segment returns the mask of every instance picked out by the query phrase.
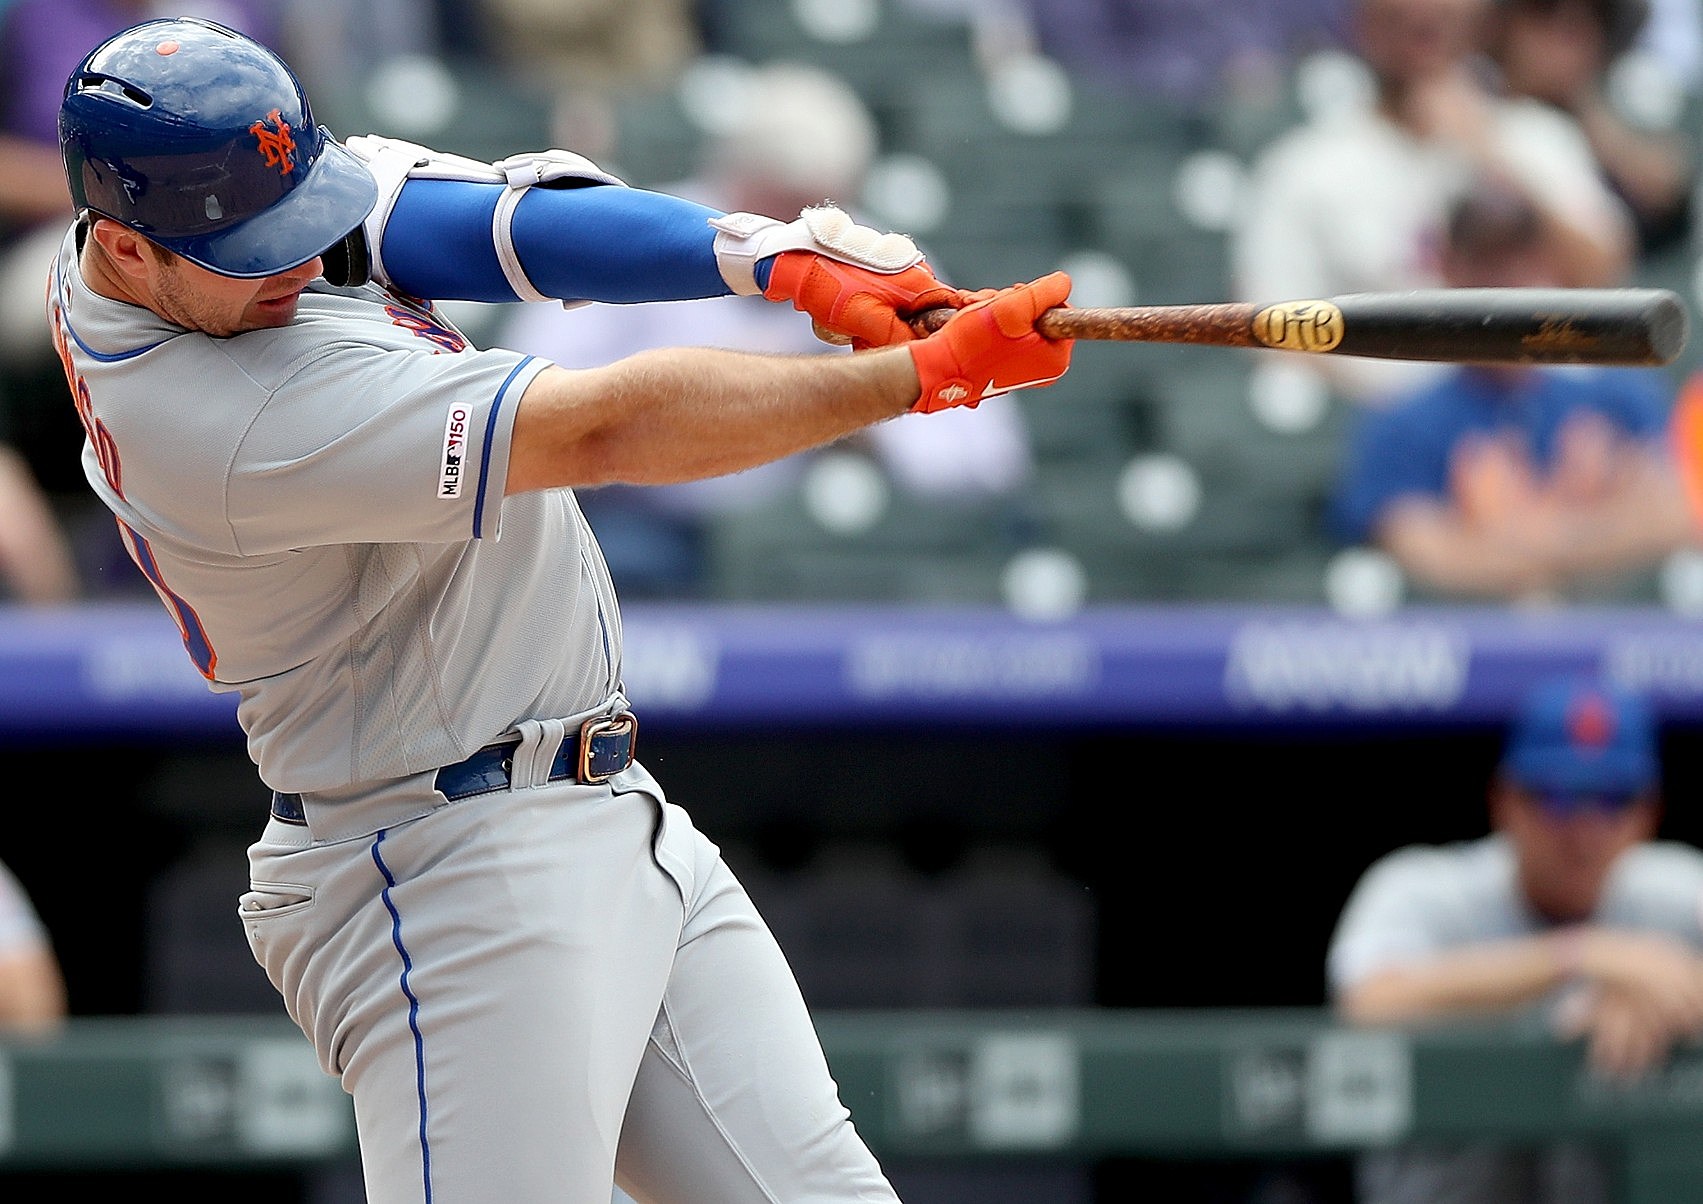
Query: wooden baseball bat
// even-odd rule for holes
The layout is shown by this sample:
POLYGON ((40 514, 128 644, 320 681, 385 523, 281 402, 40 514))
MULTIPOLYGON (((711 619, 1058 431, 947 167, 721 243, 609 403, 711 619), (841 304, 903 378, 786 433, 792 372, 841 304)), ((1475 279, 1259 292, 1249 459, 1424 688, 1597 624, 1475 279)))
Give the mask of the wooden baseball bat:
MULTIPOLYGON (((1674 362, 1688 338, 1689 316, 1681 299, 1671 290, 1646 288, 1554 289, 1508 287, 1371 292, 1261 305, 1240 302, 1109 307, 1057 307, 1043 315, 1037 328, 1050 337, 1285 350, 1313 354, 1446 362, 1660 366, 1674 362)), ((925 330, 938 329, 954 312, 946 308, 924 312, 919 321, 925 330)))

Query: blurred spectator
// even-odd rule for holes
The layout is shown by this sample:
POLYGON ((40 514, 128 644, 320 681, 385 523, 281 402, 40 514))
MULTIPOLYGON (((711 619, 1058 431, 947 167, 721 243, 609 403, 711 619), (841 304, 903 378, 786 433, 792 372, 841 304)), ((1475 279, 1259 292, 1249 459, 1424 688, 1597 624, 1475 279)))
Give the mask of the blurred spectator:
MULTIPOLYGON (((897 6, 918 17, 942 24, 960 24, 967 30, 978 65, 985 74, 990 74, 1011 61, 1040 53, 1029 10, 1029 0, 897 0, 897 6)), ((722 4, 740 3, 740 0, 718 0, 722 4)))
POLYGON ((1342 44, 1349 0, 1272 0, 1257 4, 1227 4, 1219 0, 1021 0, 1034 47, 1095 87, 1135 99, 1153 97, 1189 104, 1209 104, 1222 93, 1248 90, 1244 80, 1265 81, 1282 76, 1296 59, 1313 50, 1342 44))
POLYGON ((619 124, 615 108, 623 91, 652 92, 671 87, 704 50, 702 32, 693 0, 476 0, 486 58, 512 79, 552 103, 553 143, 599 160, 607 157, 619 124))
POLYGON ((1638 35, 1634 48, 1666 67, 1686 92, 1696 95, 1703 82, 1703 3, 1698 0, 1650 0, 1650 16, 1638 35))
POLYGON ((700 50, 699 25, 692 0, 479 0, 491 51, 508 65, 526 69, 545 85, 603 90, 623 86, 652 87, 669 85, 700 50))
MULTIPOLYGON (((770 63, 731 78, 720 130, 706 138, 698 175, 662 188, 725 212, 744 211, 790 219, 804 207, 831 200, 855 211, 856 197, 878 147, 874 121, 856 92, 830 73, 802 64, 770 63)), ((672 486, 610 486, 579 492, 580 503, 600 532, 600 542, 622 592, 635 596, 695 596, 705 587, 705 543, 718 519, 744 513, 797 487, 815 453, 807 453, 734 475, 672 486)), ((850 354, 815 337, 810 322, 792 309, 754 297, 720 297, 697 300, 570 308, 532 305, 513 308, 501 336, 504 344, 572 368, 591 367, 651 346, 698 345, 801 354, 850 354)), ((991 397, 960 422, 954 412, 897 418, 838 446, 870 453, 900 490, 916 494, 997 495, 1013 491, 1026 481, 1032 464, 1027 428, 1014 396, 991 397)))
MULTIPOLYGON (((1603 683, 1563 677, 1541 682, 1522 700, 1488 791, 1490 834, 1445 846, 1408 846, 1385 855, 1367 870, 1346 902, 1327 953, 1327 977, 1334 1008, 1352 1024, 1386 1026, 1499 1016, 1548 1024, 1560 1039, 1584 1041, 1589 1068, 1611 1079, 1635 1079, 1660 1066, 1676 1044, 1703 1035, 1703 851, 1681 842, 1656 840, 1662 804, 1658 727, 1644 699, 1603 683)), ((1563 1143, 1530 1151, 1476 1144, 1457 1147, 1402 1147, 1363 1156, 1357 1168, 1362 1204, 1605 1204, 1617 1198, 1606 1165, 1588 1150, 1563 1143)))
POLYGON ((46 930, 19 880, 0 862, 0 1036, 44 1034, 56 1028, 67 1017, 67 998, 60 965, 46 930))
POLYGON ((1670 420, 1674 454, 1690 511, 1699 528, 1703 531, 1703 368, 1694 369, 1678 390, 1670 420))
POLYGON ((16 448, 0 440, 0 577, 5 584, 4 597, 17 604, 31 606, 51 606, 72 603, 84 593, 72 544, 52 500, 42 488, 30 466, 16 448))
MULTIPOLYGON (((1673 397, 1670 378, 1659 369, 1462 365, 1386 408, 1361 414, 1345 456, 1330 516, 1336 536, 1349 543, 1373 543, 1393 556, 1413 584, 1436 595, 1524 601, 1556 600, 1655 564, 1694 539, 1694 529, 1665 436, 1673 397)), ((1492 187, 1470 193, 1452 209, 1445 246, 1443 282, 1451 286, 1554 286, 1553 247, 1541 237, 1539 214, 1517 193, 1492 187)))
MULTIPOLYGON (((1317 108, 1303 124, 1278 136, 1254 162, 1232 241, 1233 286, 1242 298, 1259 302, 1439 286, 1444 222, 1450 202, 1476 178, 1489 176, 1524 194, 1540 214, 1540 234, 1550 248, 1557 283, 1568 286, 1611 286, 1626 283, 1635 248, 1631 216, 1605 183, 1586 137, 1572 119, 1543 102, 1500 94, 1488 81, 1484 39, 1492 0, 1355 0, 1352 30, 1359 63, 1370 73, 1368 94, 1317 108)), ((1311 364, 1341 396, 1374 405, 1440 371, 1437 365, 1347 357, 1327 357, 1311 364)))
MULTIPOLYGON (((469 6, 429 0, 264 0, 276 10, 277 44, 313 97, 332 96, 369 82, 373 71, 387 64, 417 58, 446 59, 451 42, 445 24, 457 10, 466 10, 469 6)), ((472 57, 484 52, 482 43, 470 46, 458 26, 456 50, 472 57)), ((339 138, 368 131, 338 129, 339 138)))
POLYGON ((1648 0, 1499 0, 1489 44, 1505 85, 1512 93, 1546 102, 1573 118, 1585 135, 1611 187, 1627 205, 1636 221, 1641 254, 1653 254, 1685 245, 1689 237, 1696 148, 1688 131, 1650 128, 1630 119, 1608 96, 1609 72, 1633 46, 1649 15, 1648 0))

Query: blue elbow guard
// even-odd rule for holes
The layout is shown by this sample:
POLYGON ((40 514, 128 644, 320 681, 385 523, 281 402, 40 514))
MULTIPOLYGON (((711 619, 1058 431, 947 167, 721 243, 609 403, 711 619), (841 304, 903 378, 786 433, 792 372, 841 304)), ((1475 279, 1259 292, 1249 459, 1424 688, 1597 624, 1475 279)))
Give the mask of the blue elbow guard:
POLYGON ((372 279, 413 296, 435 300, 607 302, 683 299, 722 295, 729 291, 716 262, 713 221, 720 212, 674 196, 628 188, 581 157, 562 151, 539 152, 485 164, 391 139, 362 136, 348 140, 349 148, 365 159, 380 184, 380 201, 365 225, 372 279))

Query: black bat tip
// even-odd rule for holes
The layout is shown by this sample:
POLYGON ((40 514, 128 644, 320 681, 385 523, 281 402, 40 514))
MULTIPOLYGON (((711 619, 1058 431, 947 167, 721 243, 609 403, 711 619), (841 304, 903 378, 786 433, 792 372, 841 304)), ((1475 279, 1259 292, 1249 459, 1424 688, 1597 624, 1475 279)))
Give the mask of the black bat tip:
POLYGON ((1657 289, 1652 291, 1645 318, 1652 357, 1662 365, 1671 364, 1679 357, 1688 342, 1690 321, 1688 310, 1680 296, 1670 290, 1657 289))

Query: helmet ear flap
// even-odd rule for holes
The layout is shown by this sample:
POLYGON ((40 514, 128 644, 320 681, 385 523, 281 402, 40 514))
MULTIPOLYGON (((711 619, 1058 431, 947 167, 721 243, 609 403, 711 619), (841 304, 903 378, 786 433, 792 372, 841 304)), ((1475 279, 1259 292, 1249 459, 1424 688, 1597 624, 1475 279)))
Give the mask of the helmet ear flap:
POLYGON ((364 226, 357 226, 336 243, 321 253, 323 264, 322 276, 330 284, 340 287, 359 287, 370 282, 370 262, 364 226))

